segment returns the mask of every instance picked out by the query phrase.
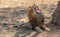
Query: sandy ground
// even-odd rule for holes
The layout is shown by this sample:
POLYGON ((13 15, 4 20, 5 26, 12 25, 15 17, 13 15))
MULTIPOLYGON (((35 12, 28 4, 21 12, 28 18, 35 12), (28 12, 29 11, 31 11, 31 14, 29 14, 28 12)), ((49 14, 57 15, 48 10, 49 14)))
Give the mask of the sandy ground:
POLYGON ((32 6, 34 4, 38 5, 43 4, 58 4, 56 3, 60 0, 17 0, 19 1, 15 0, 8 0, 10 1, 6 0, 0 0, 0 8, 1 8, 5 7, 3 8, 11 7, 24 6, 25 7, 32 6))
MULTIPOLYGON (((60 37, 60 27, 59 26, 55 26, 54 24, 48 24, 48 26, 47 27, 51 28, 51 31, 43 31, 39 33, 39 32, 35 31, 31 29, 31 25, 29 24, 29 22, 26 22, 27 21, 28 21, 27 18, 20 17, 20 18, 17 17, 15 15, 17 14, 14 15, 14 16, 13 15, 10 15, 10 14, 8 15, 10 18, 8 18, 9 20, 6 22, 6 20, 3 20, 4 19, 0 20, 0 22, 2 22, 2 24, 0 23, 0 37, 60 37), (19 26, 21 23, 16 23, 15 20, 20 20, 20 21, 24 21, 26 23, 23 26, 19 26), (7 25, 3 25, 5 21, 6 22, 7 23, 7 25), (18 27, 13 27, 13 26, 17 25, 18 27), (10 25, 13 24, 15 22, 15 25, 10 25), (14 19, 11 21, 11 18, 14 19), (20 19, 20 18, 23 18, 23 19, 20 19), (13 16, 14 18, 12 18, 13 16), (12 22, 13 21, 13 22, 12 22), (9 24, 9 25, 8 24, 9 24)), ((2 9, 4 11, 3 13, 4 13, 6 10, 4 11, 4 9, 2 9)), ((9 10, 7 10, 8 12, 9 10)), ((2 14, 3 16, 4 14, 2 14)), ((0 19, 2 18, 0 17, 0 19)), ((20 11, 18 12, 19 13, 20 11)), ((13 9, 14 10, 14 9, 13 9)), ((19 15, 18 15, 19 16, 19 15)), ((6 16, 7 17, 7 16, 6 16)), ((4 18, 5 19, 5 18, 4 18)), ((49 20, 49 19, 48 19, 49 20)))
POLYGON ((20 27, 7 29, 3 27, 0 26, 0 37, 60 37, 60 27, 58 28, 59 27, 52 25, 54 24, 49 24, 51 25, 47 26, 51 28, 51 31, 45 31, 39 32, 41 33, 31 30, 31 28, 27 27, 20 27))
POLYGON ((41 7, 44 13, 43 14, 45 15, 45 18, 47 16, 47 17, 50 17, 49 19, 45 19, 46 20, 46 22, 50 22, 51 21, 51 17, 53 17, 51 16, 51 12, 54 12, 55 9, 56 8, 56 4, 57 4, 58 0, 50 0, 49 2, 48 0, 44 0, 44 3, 42 4, 43 1, 41 0, 41 2, 39 2, 40 0, 39 1, 36 1, 35 2, 30 0, 28 1, 24 1, 24 0, 18 0, 18 1, 17 0, 10 0, 8 1, 8 0, 0 0, 0 23, 2 23, 2 24, 0 24, 0 37, 60 37, 60 27, 59 26, 56 26, 54 24, 48 24, 48 27, 51 28, 51 31, 43 31, 39 33, 39 32, 33 30, 30 28, 31 27, 30 25, 29 22, 25 22, 25 21, 28 21, 27 19, 26 20, 25 19, 24 20, 20 18, 22 18, 27 16, 27 11, 25 10, 26 8, 22 9, 23 6, 27 7, 27 6, 30 6, 33 5, 35 3, 36 4, 39 5, 39 8, 40 6, 43 6, 41 7), (16 23, 16 21, 22 21, 23 20, 25 23, 21 28, 20 25, 21 23, 19 23, 18 22, 16 23), (7 25, 3 25, 5 21, 5 23, 8 23, 7 25), (18 25, 18 27, 12 27, 16 25, 18 25), (53 10, 50 10, 50 8, 53 8, 53 10), (32 2, 30 3, 30 1, 32 2), (13 24, 12 26, 11 24, 13 24), (22 7, 19 6, 22 6, 22 7), (34 3, 32 4, 32 3, 34 3), (38 4, 38 3, 40 3, 38 4), (23 16, 23 15, 25 15, 23 16), (23 2, 23 3, 22 3, 23 2), (38 3, 37 2, 38 2, 38 3), (47 5, 48 4, 48 5, 47 5), (52 5, 51 4, 52 4, 52 5), (54 4, 54 5, 53 4, 54 4), (53 5, 53 6, 52 5, 53 5))

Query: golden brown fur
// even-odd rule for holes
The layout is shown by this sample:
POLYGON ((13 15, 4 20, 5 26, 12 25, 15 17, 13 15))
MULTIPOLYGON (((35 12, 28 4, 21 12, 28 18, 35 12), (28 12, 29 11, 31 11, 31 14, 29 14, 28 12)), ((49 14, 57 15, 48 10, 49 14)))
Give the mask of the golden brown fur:
POLYGON ((42 13, 38 14, 36 12, 36 15, 33 11, 32 7, 29 7, 29 11, 28 16, 30 22, 32 26, 32 29, 35 29, 35 27, 42 27, 43 24, 44 26, 44 18, 42 13))
POLYGON ((34 5, 31 7, 29 7, 28 12, 29 10, 28 14, 28 18, 32 26, 33 31, 34 30, 36 30, 40 31, 40 29, 48 31, 50 31, 50 28, 46 27, 45 23, 44 22, 44 17, 41 10, 36 6, 38 5, 34 5), (38 28, 38 29, 37 30, 37 28, 38 28))

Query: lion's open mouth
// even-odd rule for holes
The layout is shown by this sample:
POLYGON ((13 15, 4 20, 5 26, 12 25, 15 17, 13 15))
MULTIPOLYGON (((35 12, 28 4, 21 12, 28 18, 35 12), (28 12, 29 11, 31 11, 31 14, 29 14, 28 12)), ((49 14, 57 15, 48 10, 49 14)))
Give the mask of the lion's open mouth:
POLYGON ((41 13, 41 12, 37 6, 35 4, 34 7, 34 11, 39 14, 41 13))

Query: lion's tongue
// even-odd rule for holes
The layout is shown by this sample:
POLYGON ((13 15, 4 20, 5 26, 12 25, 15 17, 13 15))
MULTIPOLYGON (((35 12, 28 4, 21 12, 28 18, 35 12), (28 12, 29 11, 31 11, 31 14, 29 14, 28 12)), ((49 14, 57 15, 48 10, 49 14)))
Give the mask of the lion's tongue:
POLYGON ((41 13, 38 7, 35 8, 36 13, 41 13))

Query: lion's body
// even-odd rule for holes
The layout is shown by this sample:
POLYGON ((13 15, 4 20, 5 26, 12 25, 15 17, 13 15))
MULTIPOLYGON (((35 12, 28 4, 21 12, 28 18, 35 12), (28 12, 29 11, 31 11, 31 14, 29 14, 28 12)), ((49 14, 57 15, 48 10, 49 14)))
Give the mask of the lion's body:
POLYGON ((32 29, 35 30, 36 29, 37 31, 37 27, 39 32, 40 30, 39 29, 45 30, 49 31, 51 29, 45 26, 47 25, 44 23, 44 15, 42 14, 42 10, 41 10, 35 5, 31 6, 33 7, 29 7, 28 12, 29 10, 28 14, 28 18, 32 26, 32 29))
POLYGON ((43 23, 44 25, 44 18, 42 14, 43 13, 38 14, 33 11, 32 7, 31 6, 28 14, 28 17, 33 29, 36 27, 38 27, 42 26, 43 23))

